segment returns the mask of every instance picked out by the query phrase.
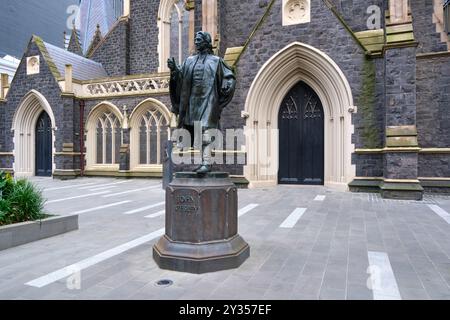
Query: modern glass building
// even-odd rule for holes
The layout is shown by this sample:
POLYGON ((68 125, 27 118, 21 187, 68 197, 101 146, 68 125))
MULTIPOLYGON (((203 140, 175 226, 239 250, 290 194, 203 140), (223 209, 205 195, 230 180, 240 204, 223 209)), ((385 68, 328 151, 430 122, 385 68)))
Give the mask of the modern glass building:
POLYGON ((38 35, 57 46, 63 47, 64 44, 63 31, 67 30, 67 22, 71 15, 70 6, 79 4, 79 0, 57 0, 59 1, 49 0, 31 1, 23 0, 2 0, 0 14, 0 51, 16 57, 21 57, 30 39, 32 34, 38 35))

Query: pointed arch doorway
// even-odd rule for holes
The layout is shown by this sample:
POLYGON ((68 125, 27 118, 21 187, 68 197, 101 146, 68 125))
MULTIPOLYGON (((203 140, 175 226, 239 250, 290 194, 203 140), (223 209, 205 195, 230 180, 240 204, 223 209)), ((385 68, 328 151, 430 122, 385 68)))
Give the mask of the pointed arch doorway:
POLYGON ((278 183, 283 184, 324 185, 324 114, 321 101, 312 88, 302 81, 300 81, 291 89, 285 97, 280 107, 278 118, 279 132, 279 160, 278 183))
POLYGON ((13 152, 14 156, 14 162, 13 166, 15 175, 20 177, 27 176, 42 175, 44 171, 46 176, 52 175, 52 173, 55 168, 54 158, 55 150, 55 133, 57 130, 55 117, 51 107, 45 97, 39 92, 35 90, 31 90, 23 99, 16 111, 14 115, 12 129, 14 136, 13 140, 14 148, 13 152), (45 166, 38 170, 36 166, 38 157, 43 155, 41 148, 37 144, 38 140, 45 144, 45 166), (42 130, 40 138, 36 137, 39 135, 37 130, 42 130))
POLYGON ((248 93, 245 105, 246 121, 245 131, 246 139, 247 164, 244 168, 244 174, 250 183, 249 187, 261 187, 274 186, 278 184, 280 146, 279 135, 279 111, 283 101, 291 89, 301 81, 308 85, 318 96, 323 107, 324 139, 324 172, 323 185, 344 190, 348 189, 348 183, 356 176, 356 168, 352 161, 352 155, 355 149, 352 139, 354 128, 352 121, 352 113, 356 108, 353 103, 353 97, 351 88, 344 74, 337 64, 325 53, 309 45, 298 42, 294 42, 282 49, 268 60, 262 67, 254 79, 248 93))
POLYGON ((35 146, 36 150, 35 157, 35 176, 52 176, 52 131, 51 120, 47 112, 43 111, 42 112, 37 121, 35 132, 35 146))

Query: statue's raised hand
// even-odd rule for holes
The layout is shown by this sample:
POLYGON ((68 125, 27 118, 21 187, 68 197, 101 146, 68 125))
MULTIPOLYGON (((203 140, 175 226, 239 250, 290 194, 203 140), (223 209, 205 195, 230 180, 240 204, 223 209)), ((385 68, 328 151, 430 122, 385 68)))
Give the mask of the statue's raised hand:
POLYGON ((178 68, 174 57, 168 59, 168 68, 172 71, 176 71, 178 68))

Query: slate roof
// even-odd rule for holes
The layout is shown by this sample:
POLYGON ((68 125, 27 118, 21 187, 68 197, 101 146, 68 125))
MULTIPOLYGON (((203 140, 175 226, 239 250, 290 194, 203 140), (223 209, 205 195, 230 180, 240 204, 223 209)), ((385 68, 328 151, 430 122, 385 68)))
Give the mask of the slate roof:
POLYGON ((88 59, 55 46, 44 42, 46 48, 50 58, 53 62, 62 77, 64 77, 65 73, 65 65, 70 63, 73 67, 73 78, 79 80, 88 80, 93 79, 104 78, 108 76, 106 72, 101 63, 98 63, 92 60, 88 59))

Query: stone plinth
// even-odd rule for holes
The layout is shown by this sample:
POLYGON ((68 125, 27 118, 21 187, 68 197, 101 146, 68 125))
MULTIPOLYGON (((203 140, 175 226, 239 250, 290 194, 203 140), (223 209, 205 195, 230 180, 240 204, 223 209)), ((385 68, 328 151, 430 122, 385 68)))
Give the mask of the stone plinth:
POLYGON ((177 173, 174 180, 169 185, 166 190, 166 233, 153 248, 153 257, 160 268, 177 271, 197 274, 235 268, 239 267, 249 256, 250 249, 247 243, 238 234, 237 202, 238 198, 236 186, 232 183, 227 173, 211 173, 204 175, 199 175, 195 173, 177 173))

